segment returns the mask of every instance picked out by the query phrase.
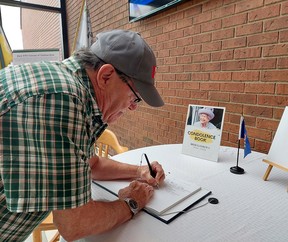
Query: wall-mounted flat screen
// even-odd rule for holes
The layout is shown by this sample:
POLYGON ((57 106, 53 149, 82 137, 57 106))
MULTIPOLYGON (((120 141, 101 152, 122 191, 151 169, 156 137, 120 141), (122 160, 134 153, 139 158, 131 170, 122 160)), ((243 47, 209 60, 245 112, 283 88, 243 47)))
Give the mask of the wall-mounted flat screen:
POLYGON ((162 10, 172 6, 180 2, 185 1, 183 0, 129 0, 129 21, 132 22, 139 20, 154 14, 162 10))

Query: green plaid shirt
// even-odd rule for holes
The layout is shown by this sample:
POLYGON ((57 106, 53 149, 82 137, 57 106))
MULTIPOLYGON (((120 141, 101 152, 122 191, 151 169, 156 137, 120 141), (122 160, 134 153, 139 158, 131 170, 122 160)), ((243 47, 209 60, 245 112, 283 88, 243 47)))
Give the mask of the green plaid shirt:
POLYGON ((90 170, 88 161, 92 154, 94 141, 102 133, 106 126, 102 121, 102 116, 94 98, 94 93, 87 75, 73 56, 59 63, 43 62, 9 67, 0 71, 0 204, 0 241, 23 241, 44 218, 48 215, 49 211, 77 207, 85 204, 91 199, 90 186, 90 170))

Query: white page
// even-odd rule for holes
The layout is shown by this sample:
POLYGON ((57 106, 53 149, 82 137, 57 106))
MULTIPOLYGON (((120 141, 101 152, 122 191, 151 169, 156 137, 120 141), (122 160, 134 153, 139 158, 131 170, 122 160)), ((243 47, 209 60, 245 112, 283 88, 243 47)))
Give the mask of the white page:
POLYGON ((201 189, 201 187, 197 185, 192 183, 188 183, 184 181, 179 182, 179 178, 178 180, 166 178, 164 183, 160 188, 155 190, 154 194, 150 202, 147 204, 146 209, 150 211, 153 211, 155 214, 160 215, 164 213, 176 205, 197 192, 201 189))

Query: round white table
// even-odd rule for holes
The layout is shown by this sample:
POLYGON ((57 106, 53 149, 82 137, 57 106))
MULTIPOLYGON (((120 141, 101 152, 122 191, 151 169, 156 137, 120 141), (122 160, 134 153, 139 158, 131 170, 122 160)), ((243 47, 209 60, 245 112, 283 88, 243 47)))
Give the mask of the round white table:
MULTIPOLYGON (((104 234, 91 236, 78 241, 85 242, 95 242, 99 241, 112 242, 173 242, 178 241, 185 242, 220 241, 246 241, 256 242, 275 241, 287 241, 288 235, 287 227, 288 223, 288 195, 286 191, 287 185, 287 175, 284 171, 275 169, 266 182, 262 178, 268 165, 261 160, 267 156, 257 152, 253 152, 243 159, 243 149, 240 150, 239 166, 245 169, 245 174, 239 175, 231 173, 229 168, 236 165, 237 148, 220 147, 218 163, 181 154, 182 144, 176 144, 164 145, 147 147, 133 150, 114 156, 115 160, 136 164, 140 164, 141 154, 146 153, 151 161, 157 160, 162 164, 166 173, 172 172, 177 176, 195 183, 208 190, 212 190, 212 196, 219 199, 219 205, 208 204, 181 216, 167 225, 144 212, 140 212, 135 218, 116 229, 104 234)), ((110 200, 117 199, 113 195, 92 184, 93 199, 105 199, 110 200)), ((207 203, 207 199, 201 203, 207 203)))

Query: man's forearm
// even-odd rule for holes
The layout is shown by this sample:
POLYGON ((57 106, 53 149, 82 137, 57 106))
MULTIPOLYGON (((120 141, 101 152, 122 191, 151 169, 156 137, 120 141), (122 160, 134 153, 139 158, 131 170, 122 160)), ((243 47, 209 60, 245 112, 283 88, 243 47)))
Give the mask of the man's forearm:
POLYGON ((91 175, 92 179, 95 180, 108 180, 121 179, 125 179, 138 178, 140 174, 139 173, 139 166, 131 165, 113 160, 107 158, 99 157, 95 156, 90 159, 91 175))
POLYGON ((121 200, 110 202, 99 202, 91 200, 88 204, 74 209, 70 209, 60 210, 53 211, 53 217, 54 223, 65 240, 70 241, 76 240, 94 234, 99 234, 110 230, 120 225, 131 218, 131 212, 125 202, 121 200))

